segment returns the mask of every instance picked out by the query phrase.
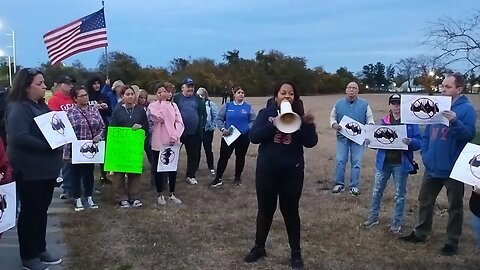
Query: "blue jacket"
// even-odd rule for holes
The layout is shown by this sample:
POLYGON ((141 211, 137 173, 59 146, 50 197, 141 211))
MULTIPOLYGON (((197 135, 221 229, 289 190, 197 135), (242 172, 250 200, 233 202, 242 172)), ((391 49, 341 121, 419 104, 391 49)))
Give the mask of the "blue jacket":
MULTIPOLYGON (((401 160, 402 170, 405 172, 410 172, 413 168, 412 162, 414 158, 412 153, 421 149, 421 135, 419 127, 417 124, 406 124, 407 133, 407 137, 411 138, 411 142, 407 150, 397 150, 402 151, 401 160)), ((383 149, 378 149, 376 157, 376 170, 383 170, 384 164, 385 159, 387 150, 383 149)), ((387 115, 382 118, 382 125, 390 125, 391 123, 390 119, 390 115, 387 115)))
POLYGON ((205 100, 206 114, 206 118, 205 131, 213 131, 216 129, 216 125, 218 114, 218 109, 216 105, 213 101, 209 100, 205 100))
POLYGON ((477 117, 475 109, 466 96, 462 95, 452 104, 452 109, 456 114, 456 119, 447 126, 440 124, 427 125, 422 140, 422 147, 421 151, 426 173, 431 176, 437 178, 448 178, 458 157, 466 144, 472 140, 476 133, 476 121, 477 117))
POLYGON ((108 105, 111 109, 113 111, 118 103, 118 98, 116 92, 112 90, 110 86, 106 84, 105 83, 101 91, 104 94, 108 97, 108 105))

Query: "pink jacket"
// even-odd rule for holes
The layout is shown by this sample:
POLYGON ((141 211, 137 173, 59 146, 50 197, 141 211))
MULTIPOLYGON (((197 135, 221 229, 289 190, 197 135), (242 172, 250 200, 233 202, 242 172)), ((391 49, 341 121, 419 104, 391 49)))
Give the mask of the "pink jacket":
POLYGON ((149 104, 148 109, 148 114, 149 122, 153 123, 152 130, 151 142, 151 146, 152 150, 159 151, 162 145, 170 145, 170 139, 171 139, 178 143, 182 134, 184 130, 184 126, 182 118, 178 108, 176 104, 169 101, 164 101, 162 102, 156 101, 149 104))

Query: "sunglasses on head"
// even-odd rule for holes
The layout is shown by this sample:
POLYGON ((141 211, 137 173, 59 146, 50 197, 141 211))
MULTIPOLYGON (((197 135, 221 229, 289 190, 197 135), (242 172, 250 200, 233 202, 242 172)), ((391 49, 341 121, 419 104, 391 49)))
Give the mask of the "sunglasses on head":
POLYGON ((40 73, 41 72, 37 69, 31 68, 27 68, 28 73, 32 75, 35 75, 40 73))

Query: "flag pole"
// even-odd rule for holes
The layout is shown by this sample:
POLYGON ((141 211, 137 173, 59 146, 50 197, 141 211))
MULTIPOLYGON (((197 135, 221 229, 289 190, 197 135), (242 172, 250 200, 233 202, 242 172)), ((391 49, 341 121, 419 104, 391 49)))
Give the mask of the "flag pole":
MULTIPOLYGON (((108 49, 108 45, 106 45, 105 48, 105 55, 106 71, 106 79, 109 80, 109 66, 108 49)), ((102 8, 104 8, 104 2, 103 0, 101 1, 102 3, 102 8)), ((104 13, 105 15, 105 10, 104 13)))

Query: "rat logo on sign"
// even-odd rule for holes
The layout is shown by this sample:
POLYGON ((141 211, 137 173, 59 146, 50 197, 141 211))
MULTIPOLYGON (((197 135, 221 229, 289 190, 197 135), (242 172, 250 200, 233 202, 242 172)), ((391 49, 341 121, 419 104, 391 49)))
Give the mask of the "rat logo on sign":
POLYGON ((166 148, 161 154, 161 161, 164 165, 168 165, 174 161, 175 159, 175 152, 170 148, 166 148))
POLYGON ((375 130, 374 134, 374 138, 376 138, 378 142, 379 142, 383 144, 392 144, 398 137, 398 135, 395 130, 391 129, 387 127, 382 127, 375 130))
POLYGON ((0 220, 1 220, 5 211, 7 207, 6 195, 4 195, 0 194, 0 220))
POLYGON ((51 123, 52 129, 62 135, 66 134, 65 133, 65 127, 66 127, 62 120, 56 115, 58 114, 53 114, 51 121, 51 123))
POLYGON ((92 159, 96 156, 99 151, 98 145, 92 142, 88 142, 84 144, 83 144, 80 149, 80 153, 85 157, 91 159, 92 159))
POLYGON ((471 170, 472 175, 478 179, 480 179, 480 154, 477 154, 470 159, 469 163, 470 167, 470 172, 471 170))
POLYGON ((432 100, 428 98, 420 98, 412 102, 410 109, 411 111, 417 118, 422 119, 429 119, 433 117, 439 112, 439 108, 437 103, 436 103, 432 100))
POLYGON ((347 123, 345 126, 347 133, 352 136, 360 135, 362 133, 362 129, 358 124, 354 122, 349 122, 351 123, 347 123))

